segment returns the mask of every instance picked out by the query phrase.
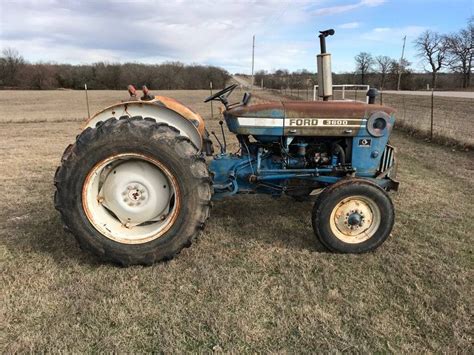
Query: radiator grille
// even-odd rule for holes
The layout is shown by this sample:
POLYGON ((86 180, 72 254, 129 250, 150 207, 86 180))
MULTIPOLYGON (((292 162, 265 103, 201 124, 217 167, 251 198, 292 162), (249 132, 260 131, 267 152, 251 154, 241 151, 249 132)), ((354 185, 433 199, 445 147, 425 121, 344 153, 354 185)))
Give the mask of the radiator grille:
POLYGON ((395 157, 395 150, 393 146, 387 145, 382 155, 379 169, 380 173, 383 173, 390 169, 393 166, 395 157))

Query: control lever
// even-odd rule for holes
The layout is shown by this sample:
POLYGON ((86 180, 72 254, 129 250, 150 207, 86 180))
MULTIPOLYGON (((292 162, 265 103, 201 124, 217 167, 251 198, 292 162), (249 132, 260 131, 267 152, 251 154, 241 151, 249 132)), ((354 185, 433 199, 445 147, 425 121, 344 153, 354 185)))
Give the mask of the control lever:
POLYGON ((227 152, 226 151, 226 147, 227 145, 226 143, 226 139, 223 126, 223 122, 221 119, 219 122, 220 126, 223 139, 224 145, 224 149, 223 153, 227 152))
POLYGON ((211 131, 211 134, 214 136, 218 143, 220 147, 222 155, 223 153, 224 155, 224 148, 217 136, 214 131, 211 131))

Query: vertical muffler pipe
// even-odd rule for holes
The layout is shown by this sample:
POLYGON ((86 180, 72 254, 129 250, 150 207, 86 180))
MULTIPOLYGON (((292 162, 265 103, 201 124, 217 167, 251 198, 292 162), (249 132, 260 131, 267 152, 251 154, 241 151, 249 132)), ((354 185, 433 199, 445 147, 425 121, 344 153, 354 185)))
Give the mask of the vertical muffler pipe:
POLYGON ((320 40, 321 53, 317 55, 317 62, 318 94, 319 97, 322 97, 323 101, 328 101, 333 94, 332 89, 332 79, 331 58, 331 54, 326 52, 326 37, 334 35, 335 31, 332 29, 328 29, 330 30, 321 31, 319 36, 320 40))

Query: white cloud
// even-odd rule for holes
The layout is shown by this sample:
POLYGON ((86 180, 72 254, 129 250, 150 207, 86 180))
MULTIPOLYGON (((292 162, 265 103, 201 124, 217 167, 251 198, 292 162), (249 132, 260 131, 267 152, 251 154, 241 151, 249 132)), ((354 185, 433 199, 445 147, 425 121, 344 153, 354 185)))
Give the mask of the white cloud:
POLYGON ((348 22, 350 23, 345 23, 338 26, 338 28, 343 29, 352 29, 359 28, 360 26, 360 22, 348 22))
POLYGON ((340 5, 329 7, 321 8, 315 11, 315 14, 321 16, 331 15, 343 13, 352 11, 362 7, 373 7, 381 5, 387 1, 385 0, 360 0, 359 2, 351 4, 345 5, 340 5))
POLYGON ((248 71, 252 35, 256 33, 258 58, 264 68, 285 66, 288 59, 295 58, 296 52, 305 50, 304 45, 284 37, 290 30, 310 19, 308 8, 315 5, 315 0, 302 0, 295 3, 291 0, 229 1, 218 3, 210 0, 190 1, 141 1, 119 2, 111 0, 74 2, 51 0, 47 3, 34 1, 15 2, 0 0, 0 47, 15 47, 27 60, 78 63, 89 63, 93 61, 123 62, 130 61, 155 62, 164 60, 223 65, 232 71, 248 71), (280 54, 274 54, 276 45, 280 54))
POLYGON ((373 41, 389 43, 395 42, 398 43, 406 35, 410 39, 414 38, 427 29, 427 27, 419 26, 411 25, 413 26, 406 26, 398 28, 390 27, 379 27, 375 28, 368 32, 362 34, 361 39, 369 41, 373 41))

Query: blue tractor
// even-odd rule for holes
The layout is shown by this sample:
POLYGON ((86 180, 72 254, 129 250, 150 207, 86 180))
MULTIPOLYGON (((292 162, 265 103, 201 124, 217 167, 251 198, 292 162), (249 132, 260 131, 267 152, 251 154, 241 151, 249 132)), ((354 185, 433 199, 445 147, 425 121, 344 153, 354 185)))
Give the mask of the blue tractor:
POLYGON ((388 192, 399 188, 395 176, 395 149, 388 142, 395 121, 393 109, 375 104, 376 90, 368 90, 368 103, 328 100, 332 97, 331 59, 326 50, 326 37, 335 33, 332 29, 320 33, 321 52, 318 56, 318 94, 323 101, 281 101, 252 104, 250 94, 246 93, 240 103, 230 104, 228 98, 237 85, 232 85, 209 97, 204 101, 218 100, 225 106, 224 118, 228 128, 237 138, 239 149, 237 153, 229 153, 223 128, 222 142, 216 137, 220 151, 216 155, 204 121, 198 114, 171 98, 151 95, 145 87, 143 97, 137 98, 135 88, 129 87, 131 99, 104 109, 90 118, 75 143, 66 148, 55 176, 55 204, 62 216, 65 228, 74 235, 83 249, 89 250, 106 260, 124 265, 149 264, 174 257, 182 248, 190 245, 208 219, 212 200, 220 199, 239 194, 259 193, 278 197, 285 194, 297 200, 315 199, 312 218, 314 232, 319 241, 331 251, 345 253, 361 253, 374 250, 389 237, 394 223, 394 208, 388 192))

